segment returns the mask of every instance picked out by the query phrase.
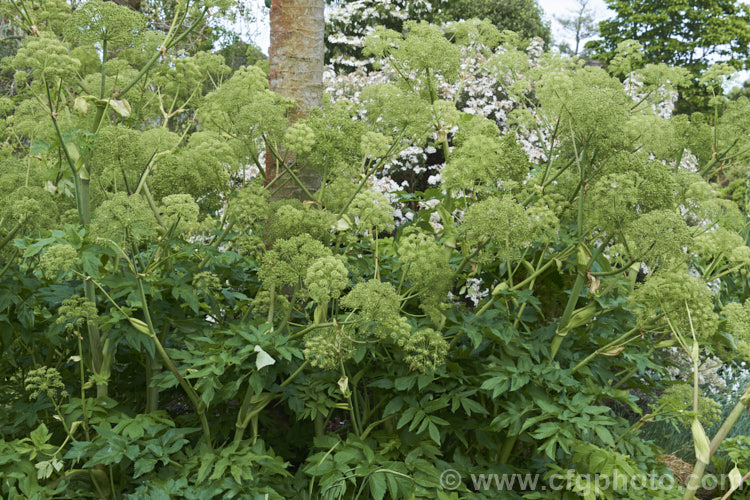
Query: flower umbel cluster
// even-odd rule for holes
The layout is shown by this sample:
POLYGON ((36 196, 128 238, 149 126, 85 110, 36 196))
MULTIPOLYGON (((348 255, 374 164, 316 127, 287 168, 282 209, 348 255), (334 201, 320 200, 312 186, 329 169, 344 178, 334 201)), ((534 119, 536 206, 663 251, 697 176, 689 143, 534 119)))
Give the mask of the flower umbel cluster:
POLYGON ((221 288, 221 282, 219 278, 216 274, 209 272, 204 271, 199 273, 195 274, 192 281, 192 284, 195 289, 204 291, 215 290, 221 288))
POLYGON ((710 290, 702 280, 688 274, 686 270, 665 270, 655 272, 644 284, 638 287, 629 299, 630 306, 636 314, 639 327, 647 331, 670 331, 674 328, 680 334, 689 339, 693 329, 698 340, 711 338, 718 326, 718 317, 714 311, 714 297, 710 290))
POLYGON ((157 233, 157 223, 153 213, 144 199, 140 196, 130 196, 123 192, 117 192, 109 199, 103 202, 97 209, 91 222, 91 233, 97 237, 112 240, 119 243, 126 241, 136 243, 155 237, 157 233))
POLYGON ((97 306, 92 302, 87 300, 83 297, 79 296, 74 296, 63 301, 58 311, 59 316, 56 321, 59 324, 64 324, 67 330, 71 330, 82 327, 88 321, 94 321, 98 316, 97 306))
POLYGON ((305 345, 304 350, 305 358, 309 360, 312 365, 327 370, 335 370, 341 368, 341 363, 349 360, 353 353, 355 343, 351 332, 341 327, 328 327, 318 329, 305 337, 305 345))
POLYGON ((338 298, 348 284, 348 272, 345 265, 341 260, 333 256, 327 256, 316 259, 310 266, 305 277, 305 283, 311 298, 319 303, 325 303, 332 298, 338 298))
POLYGON ((61 273, 70 271, 71 267, 77 262, 77 251, 70 244, 57 244, 48 248, 42 256, 39 263, 39 267, 47 278, 52 279, 59 277, 61 273))
POLYGON ((331 250, 318 241, 314 240, 307 233, 287 239, 277 240, 272 249, 265 253, 259 275, 267 284, 279 287, 287 285, 293 286, 298 285, 307 274, 310 267, 317 259, 324 257, 331 256, 331 250))
POLYGON ((164 197, 161 201, 162 206, 161 209, 165 224, 169 230, 175 225, 174 233, 180 234, 192 232, 198 228, 198 221, 200 208, 191 195, 183 194, 176 194, 164 197))
POLYGON ((734 335, 739 353, 745 359, 750 360, 750 298, 743 304, 733 302, 726 305, 723 310, 727 323, 728 331, 734 335))
POLYGON ((363 156, 377 158, 384 156, 388 151, 390 147, 391 138, 388 137, 378 132, 369 131, 362 135, 360 146, 360 151, 363 156))
MULTIPOLYGON (((693 406, 693 387, 686 383, 675 383, 666 389, 664 393, 658 398, 656 403, 652 405, 654 409, 659 408, 660 412, 664 412, 681 424, 684 427, 688 428, 691 424, 693 416, 692 410, 693 406)), ((704 427, 710 427, 719 421, 721 417, 721 405, 716 401, 709 397, 700 395, 698 399, 698 410, 697 415, 704 427)))
POLYGON ((448 345, 441 333, 429 328, 425 328, 417 331, 412 331, 408 336, 402 337, 398 340, 398 344, 403 348, 406 354, 405 359, 409 364, 411 369, 423 372, 431 372, 444 363, 448 348, 448 345))
POLYGON ((357 219, 357 227, 363 232, 373 228, 377 232, 381 232, 394 228, 393 210, 389 201, 383 194, 368 190, 364 190, 356 195, 349 209, 349 213, 357 219))
POLYGON ((29 400, 34 400, 41 394, 45 394, 50 400, 55 401, 59 396, 63 397, 67 397, 67 393, 60 372, 56 369, 52 367, 41 367, 28 372, 25 379, 25 389, 29 394, 29 400))
POLYGON ((290 126, 287 130, 284 136, 284 142, 287 150, 296 155, 303 155, 310 152, 315 143, 315 136, 314 132, 310 127, 303 123, 298 122, 290 126))

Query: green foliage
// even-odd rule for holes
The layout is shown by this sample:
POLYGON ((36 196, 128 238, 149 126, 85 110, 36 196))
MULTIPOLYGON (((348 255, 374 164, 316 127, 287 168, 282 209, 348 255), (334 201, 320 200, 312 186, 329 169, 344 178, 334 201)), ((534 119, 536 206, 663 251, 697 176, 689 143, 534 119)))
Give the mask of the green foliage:
POLYGON ((583 47, 583 42, 598 34, 598 24, 596 21, 596 13, 589 0, 577 0, 575 9, 569 9, 569 15, 565 16, 555 16, 555 18, 560 24, 564 31, 568 33, 576 43, 572 48, 566 43, 559 44, 560 52, 567 53, 577 57, 583 47))
POLYGON ((503 2, 496 2, 488 0, 473 1, 469 0, 445 0, 439 16, 442 21, 455 21, 473 19, 487 20, 500 31, 508 30, 513 31, 527 39, 539 37, 549 44, 552 38, 549 25, 543 18, 543 11, 536 0, 515 0, 503 2))
POLYGON ((746 68, 749 53, 747 49, 750 33, 748 22, 750 12, 744 3, 736 1, 687 2, 681 1, 654 2, 650 1, 634 2, 615 0, 608 0, 606 6, 615 13, 613 17, 600 23, 600 40, 590 42, 586 45, 597 53, 597 57, 606 61, 620 73, 637 68, 631 63, 636 63, 642 59, 644 63, 662 63, 686 69, 690 72, 692 83, 683 94, 684 103, 680 108, 689 112, 705 109, 712 86, 706 87, 698 80, 709 65, 717 61, 724 61, 736 69, 746 68), (630 64, 623 65, 622 57, 615 54, 624 44, 634 44, 631 48, 636 49, 630 64))
POLYGON ((607 1, 608 7, 616 13, 615 17, 600 24, 600 32, 602 39, 597 46, 604 51, 611 51, 620 43, 628 39, 638 41, 643 47, 643 55, 648 62, 664 63, 676 66, 686 67, 696 74, 695 70, 705 69, 709 64, 708 55, 717 56, 743 66, 743 60, 748 54, 743 52, 744 42, 750 33, 744 26, 749 12, 741 2, 729 1, 715 1, 704 4, 677 2, 643 2, 636 5, 623 1, 607 1), (644 33, 637 28, 644 25, 653 26, 644 33), (688 37, 674 38, 676 33, 688 33, 688 37), (701 25, 704 29, 691 31, 689 27, 701 25), (698 58, 693 55, 699 49, 703 49, 702 56, 698 58), (738 44, 726 44, 733 40, 738 44))
MULTIPOLYGON (((668 472, 659 460, 672 440, 692 460, 689 427, 699 419, 713 436, 721 420, 748 403, 739 382, 721 388, 715 376, 748 355, 747 198, 748 100, 716 101, 724 114, 670 117, 668 100, 686 73, 664 65, 639 66, 637 45, 625 44, 615 65, 626 82, 558 56, 524 51, 520 37, 476 20, 443 28, 407 21, 405 32, 376 30, 366 42, 385 72, 347 93, 333 93, 309 117, 290 126, 291 102, 269 91, 265 73, 257 66, 230 70, 219 55, 199 51, 198 33, 184 31, 199 13, 178 2, 174 33, 144 32, 147 20, 108 3, 93 2, 58 20, 46 16, 58 36, 35 33, 4 66, 20 72, 17 93, 0 103, 3 149, 0 160, 0 496, 11 498, 416 498, 498 498, 498 491, 473 485, 471 474, 563 475, 570 478, 554 498, 677 498, 684 488, 631 490, 592 484, 586 476, 620 474, 629 479, 668 472), (277 199, 302 166, 321 173, 322 187, 303 201, 277 199), (450 468, 465 478, 450 492, 440 476, 450 468), (61 38, 62 22, 76 37, 61 38), (477 81, 495 88, 488 98, 477 81)), ((721 445, 719 459, 740 461, 746 445, 739 438, 721 445)), ((509 498, 550 498, 549 491, 519 488, 509 498)), ((725 77, 719 66, 705 77, 710 85, 725 77)), ((53 12, 54 2, 24 2, 53 12)))

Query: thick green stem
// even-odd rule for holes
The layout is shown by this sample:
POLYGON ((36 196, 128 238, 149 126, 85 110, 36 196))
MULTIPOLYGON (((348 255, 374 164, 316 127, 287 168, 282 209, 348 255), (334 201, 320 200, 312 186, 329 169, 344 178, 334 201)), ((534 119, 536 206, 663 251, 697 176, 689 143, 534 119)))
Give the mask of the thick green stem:
POLYGON ((556 263, 556 262, 566 258, 575 250, 576 246, 572 246, 567 248, 559 254, 555 256, 546 263, 540 268, 530 275, 525 279, 517 284, 509 288, 510 291, 515 291, 520 289, 524 287, 534 280, 546 271, 550 267, 556 263))
POLYGON ((515 444, 517 440, 517 436, 507 436, 504 442, 500 453, 499 462, 503 464, 507 464, 511 453, 514 448, 515 444))
POLYGON ((86 439, 90 441, 89 424, 86 406, 85 371, 82 342, 82 338, 79 332, 76 329, 75 333, 77 340, 79 359, 79 367, 81 390, 81 404, 83 416, 84 428, 86 439))
POLYGON ((154 358, 147 356, 145 365, 146 373, 146 398, 145 413, 152 413, 157 410, 158 404, 158 388, 151 386, 153 385, 154 369, 154 363, 153 365, 154 358))
POLYGON ((565 309, 558 325, 556 334, 551 343, 551 358, 554 359, 561 345, 563 340, 567 334, 566 328, 572 316, 579 298, 583 290, 584 283, 586 278, 586 273, 608 242, 605 241, 594 251, 584 268, 581 268, 580 258, 577 259, 577 266, 578 274, 575 282, 565 309))
POLYGON ((451 279, 451 283, 453 283, 461 272, 463 271, 470 260, 477 256, 481 249, 483 243, 481 241, 474 250, 468 255, 463 258, 459 265, 454 272, 451 279))
MULTIPOLYGON (((255 395, 252 387, 248 386, 239 411, 235 426, 235 441, 241 441, 245 430, 250 421, 258 415, 278 394, 266 393, 255 395)), ((291 383, 308 365, 309 361, 305 360, 296 371, 280 384, 282 388, 291 383)))
MULTIPOLYGON (((92 366, 95 374, 100 375, 105 361, 104 357, 111 355, 102 351, 102 340, 96 322, 90 320, 87 324, 87 328, 92 360, 92 366)), ((90 224, 91 211, 90 208, 90 181, 87 173, 85 167, 81 167, 79 174, 80 188, 81 223, 86 227, 90 224)), ((94 283, 89 279, 84 282, 84 294, 87 301, 96 304, 96 292, 94 283)), ((108 384, 105 382, 97 385, 97 397, 107 397, 108 393, 108 384)))
POLYGON ((5 237, 0 240, 0 250, 6 246, 15 236, 18 233, 22 226, 23 225, 19 222, 7 233, 5 237))
MULTIPOLYGON (((624 385, 634 374, 638 372, 638 367, 634 366, 627 371, 623 376, 613 387, 614 389, 618 389, 624 385)), ((654 351, 652 348, 649 352, 649 354, 654 351)))
MULTIPOLYGON (((146 413, 151 413, 158 410, 159 398, 159 388, 152 385, 153 378, 159 373, 161 372, 162 368, 156 356, 147 355, 146 363, 147 375, 147 392, 146 413)), ((163 344, 166 338, 169 325, 166 321, 162 328, 162 337, 159 341, 163 344)))
POLYGON ((105 92, 106 80, 105 66, 107 59, 107 41, 105 38, 102 42, 102 53, 101 68, 100 91, 100 99, 104 99, 105 92))
POLYGON ((166 231, 168 229, 164 223, 159 213, 159 211, 156 205, 149 189, 147 183, 144 182, 143 187, 143 195, 147 202, 154 215, 155 219, 161 228, 166 231))
MULTIPOLYGON (((117 93, 118 98, 120 98, 126 94, 142 79, 162 54, 182 41, 188 34, 194 30, 196 26, 200 23, 207 12, 209 8, 205 8, 191 26, 177 38, 172 39, 172 28, 165 39, 164 43, 144 66, 140 71, 121 91, 117 93)), ((173 29, 177 17, 177 12, 173 24, 173 29)))
POLYGON ((315 200, 314 196, 310 192, 305 185, 285 162, 282 161, 281 163, 284 168, 289 175, 297 185, 304 193, 310 200, 315 200))
POLYGON ((597 356, 608 349, 619 344, 629 337, 640 330, 638 327, 635 327, 630 330, 619 337, 613 341, 598 349, 576 365, 575 365, 571 372, 574 373, 586 365, 597 356))
MULTIPOLYGON (((714 437, 710 444, 709 455, 709 459, 714 455, 723 441, 727 436, 745 410, 750 400, 750 385, 749 385, 738 402, 728 416, 714 437)), ((685 491, 682 500, 693 500, 699 487, 707 464, 697 460, 685 491)))
POLYGON ((45 79, 43 83, 45 87, 48 105, 51 119, 64 156, 68 164, 73 176, 76 195, 76 205, 79 215, 79 219, 82 223, 84 217, 82 210, 80 188, 80 182, 77 175, 75 163, 70 155, 57 122, 57 114, 55 110, 48 84, 45 79))
MULTIPOLYGON (((356 388, 352 382, 352 387, 348 395, 344 394, 349 404, 349 412, 352 422, 353 429, 357 436, 362 436, 362 430, 359 425, 359 410, 354 392, 356 388)), ((343 379, 350 380, 346 373, 346 371, 342 360, 340 360, 341 365, 342 377, 343 379)))
POLYGON ((250 419, 247 418, 254 393, 252 385, 248 383, 248 385, 240 407, 236 421, 234 441, 238 442, 242 440, 244 432, 250 419))
POLYGON ((551 344, 551 358, 554 359, 561 345, 563 340, 567 333, 565 329, 572 315, 583 288, 585 278, 583 273, 579 273, 574 284, 567 304, 557 328, 557 332, 551 344))
POLYGON ((314 420, 315 437, 323 437, 325 434, 325 422, 324 415, 318 411, 314 420))
MULTIPOLYGON (((104 358, 107 354, 103 352, 101 339, 97 324, 93 321, 87 321, 87 331, 92 361, 92 369, 96 375, 101 374, 102 367, 104 363, 104 358)), ((89 279, 84 282, 84 295, 87 301, 95 304, 96 300, 95 285, 89 279)), ((108 382, 97 384, 97 397, 108 397, 108 382)))
MULTIPOLYGON (((235 223, 235 219, 231 219, 220 235, 213 241, 211 243, 210 247, 217 248, 223 242, 226 237, 231 231, 235 223)), ((208 262, 210 255, 206 255, 199 264, 199 268, 202 269, 208 262)))
POLYGON ((153 325, 142 281, 138 276, 136 278, 139 294, 149 334, 155 344, 156 349, 163 362, 168 366, 191 401, 199 418, 202 427, 204 439, 209 448, 212 448, 210 429, 205 411, 205 406, 200 397, 189 382, 183 378, 167 353, 159 339, 153 325))

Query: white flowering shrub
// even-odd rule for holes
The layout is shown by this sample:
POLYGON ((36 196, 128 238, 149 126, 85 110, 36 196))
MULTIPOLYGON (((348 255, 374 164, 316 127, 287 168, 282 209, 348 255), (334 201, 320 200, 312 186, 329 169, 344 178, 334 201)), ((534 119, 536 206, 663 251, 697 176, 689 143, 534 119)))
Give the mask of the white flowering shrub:
POLYGON ((420 20, 432 13, 434 0, 358 0, 350 1, 344 0, 333 6, 326 14, 326 34, 327 60, 337 71, 348 72, 371 65, 375 60, 363 56, 362 51, 365 37, 373 31, 376 26, 385 26, 399 31, 406 20, 420 20))

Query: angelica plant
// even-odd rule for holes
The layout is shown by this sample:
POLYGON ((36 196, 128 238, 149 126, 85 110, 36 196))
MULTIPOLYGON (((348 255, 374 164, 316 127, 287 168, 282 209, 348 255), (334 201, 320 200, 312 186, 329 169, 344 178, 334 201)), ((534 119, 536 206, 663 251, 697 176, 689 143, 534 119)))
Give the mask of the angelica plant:
MULTIPOLYGON (((14 481, 0 496, 50 496, 57 489, 100 499, 112 491, 135 497, 321 496, 437 498, 442 470, 506 472, 617 471, 632 478, 658 470, 664 442, 648 440, 649 412, 682 424, 699 414, 714 422, 715 405, 700 398, 697 413, 684 387, 673 384, 697 373, 698 387, 710 394, 727 365, 746 355, 747 221, 740 198, 728 200, 716 166, 745 168, 743 103, 718 103, 729 118, 671 116, 682 73, 661 66, 638 67, 634 47, 624 46, 612 72, 542 51, 540 45, 474 20, 440 27, 410 22, 405 32, 374 30, 364 43, 374 66, 329 78, 329 97, 309 117, 290 125, 291 102, 271 92, 259 66, 230 71, 217 56, 182 42, 207 5, 177 2, 173 30, 148 31, 143 17, 94 0, 56 24, 54 2, 31 2, 47 13, 31 11, 50 32, 34 33, 2 67, 18 72, 16 96, 0 102, 1 136, 13 149, 0 153, 0 309, 1 332, 0 403, 10 416, 0 424, 0 476, 45 472, 30 489, 14 481), (70 397, 29 401, 18 374, 40 374, 70 397), (320 173, 321 185, 298 200, 277 199, 303 166, 320 173), (47 424, 61 470, 22 448, 47 424), (299 465, 294 481, 287 481, 291 463, 299 465)), ((604 496, 626 498, 610 487, 604 496)))

